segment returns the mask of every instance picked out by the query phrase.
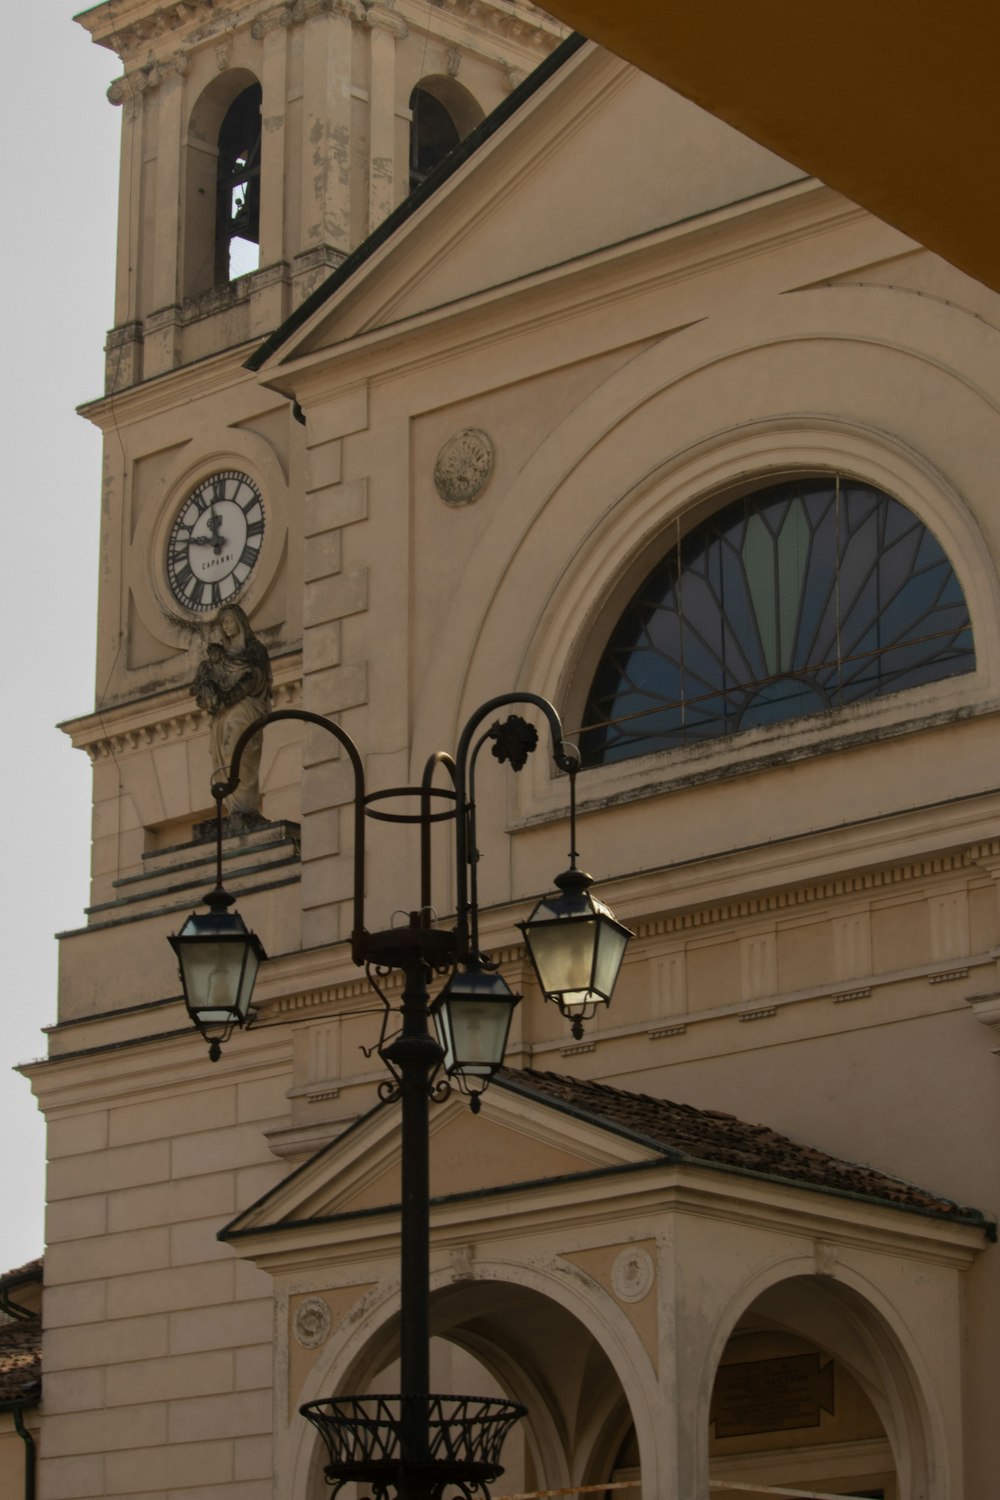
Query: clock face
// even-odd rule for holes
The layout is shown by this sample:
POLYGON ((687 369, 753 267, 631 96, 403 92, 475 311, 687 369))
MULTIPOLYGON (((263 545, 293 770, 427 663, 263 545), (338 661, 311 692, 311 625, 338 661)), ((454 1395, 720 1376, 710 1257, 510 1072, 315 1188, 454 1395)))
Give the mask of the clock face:
POLYGON ((251 574, 259 556, 264 534, 264 512, 261 492, 248 476, 234 469, 210 475, 195 488, 181 506, 171 529, 167 550, 167 575, 173 596, 186 609, 195 612, 213 611, 238 596, 251 574))

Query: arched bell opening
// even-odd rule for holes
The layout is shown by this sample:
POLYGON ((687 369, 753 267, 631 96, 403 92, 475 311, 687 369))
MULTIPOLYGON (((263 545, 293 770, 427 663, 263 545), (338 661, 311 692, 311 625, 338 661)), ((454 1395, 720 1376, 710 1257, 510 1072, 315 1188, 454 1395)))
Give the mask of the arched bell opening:
POLYGON ((421 79, 411 92, 409 103, 411 114, 410 143, 410 191, 414 190, 484 118, 484 112, 472 94, 454 79, 443 75, 430 75, 421 79))
POLYGON ((261 188, 262 89, 259 80, 247 69, 235 68, 222 73, 199 96, 189 118, 183 153, 184 189, 184 216, 182 230, 182 291, 187 298, 230 283, 259 267, 261 188))
POLYGON ((216 195, 215 279, 219 286, 259 269, 262 109, 262 92, 259 84, 252 84, 235 98, 224 116, 219 133, 219 152, 216 195))
POLYGON ((794 1277, 771 1288, 755 1299, 733 1328, 716 1369, 711 1398, 708 1439, 710 1476, 721 1488, 713 1489, 713 1500, 746 1500, 749 1486, 890 1500, 923 1494, 928 1465, 925 1428, 916 1383, 898 1346, 876 1311, 852 1291, 819 1278, 794 1277))

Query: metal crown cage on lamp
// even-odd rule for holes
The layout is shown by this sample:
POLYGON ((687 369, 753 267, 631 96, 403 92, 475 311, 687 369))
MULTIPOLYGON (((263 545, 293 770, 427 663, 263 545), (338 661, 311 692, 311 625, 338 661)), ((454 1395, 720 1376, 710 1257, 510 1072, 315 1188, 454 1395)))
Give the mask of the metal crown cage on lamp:
POLYGON ((265 950, 245 926, 222 885, 223 800, 237 787, 246 744, 271 723, 292 718, 323 729, 335 737, 347 753, 354 775, 353 961, 364 968, 385 1009, 378 1051, 390 1074, 379 1087, 382 1099, 402 1101, 400 1396, 341 1396, 300 1408, 323 1435, 334 1496, 348 1481, 369 1485, 376 1500, 441 1500, 449 1487, 470 1500, 503 1471, 498 1459, 504 1438, 525 1409, 508 1400, 432 1395, 429 1388, 429 1103, 447 1096, 450 1078, 469 1096, 473 1110, 503 1059, 513 1011, 519 1000, 479 945, 475 781, 477 754, 488 741, 495 759, 519 772, 538 743, 537 729, 516 713, 480 729, 496 710, 516 704, 535 707, 549 723, 553 761, 570 779, 571 868, 555 880, 561 894, 544 898, 521 928, 544 996, 557 1004, 578 1035, 598 1004, 608 1004, 630 934, 589 891, 592 879, 576 868, 575 778, 581 764, 577 749, 566 741, 553 705, 535 694, 503 694, 475 710, 462 731, 455 756, 438 751, 428 759, 420 785, 366 792, 362 757, 350 736, 332 721, 301 709, 280 710, 260 717, 243 732, 234 748, 228 781, 212 784, 216 807, 216 886, 204 899, 209 913, 192 913, 171 943, 178 957, 187 1011, 208 1040, 213 1061, 233 1029, 248 1024, 253 981, 265 950), (369 933, 364 923, 365 839, 367 818, 420 828, 420 901, 406 925, 369 933), (431 907, 431 843, 434 824, 454 824, 456 897, 454 926, 435 927, 431 907), (396 968, 403 976, 400 1030, 387 1037, 390 1004, 378 979, 396 968), (449 977, 431 1004, 427 983, 435 972, 449 977), (419 811, 397 811, 400 800, 415 798, 419 811), (450 778, 448 787, 433 785, 438 767, 450 778))

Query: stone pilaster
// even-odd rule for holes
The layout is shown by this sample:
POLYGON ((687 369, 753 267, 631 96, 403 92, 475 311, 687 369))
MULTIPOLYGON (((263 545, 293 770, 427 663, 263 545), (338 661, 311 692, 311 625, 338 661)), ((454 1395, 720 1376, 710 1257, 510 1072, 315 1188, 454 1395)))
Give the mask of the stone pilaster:
POLYGON ((350 248, 350 150, 352 22, 341 15, 321 11, 304 21, 302 139, 302 187, 297 254, 326 245, 347 252, 350 248))
POLYGON ((394 13, 380 6, 372 7, 369 18, 371 29, 371 72, 370 95, 368 229, 370 233, 391 212, 396 202, 395 165, 396 146, 395 139, 396 122, 395 111, 396 74, 395 58, 396 41, 407 36, 407 28, 394 13))
MULTIPOLYGON (((343 482, 341 471, 342 438, 367 425, 367 405, 362 392, 336 403, 322 429, 307 423, 310 445, 307 462, 304 556, 303 647, 303 704, 308 710, 332 717, 367 702, 367 664, 343 659, 342 621, 367 609, 367 573, 365 569, 346 570, 343 566, 343 536, 345 529, 367 518, 367 488, 364 481, 343 482)), ((349 911, 341 918, 338 908, 351 900, 353 876, 351 835, 354 786, 350 765, 332 736, 318 729, 306 731, 303 753, 302 940, 306 947, 336 940, 350 931, 349 911)))

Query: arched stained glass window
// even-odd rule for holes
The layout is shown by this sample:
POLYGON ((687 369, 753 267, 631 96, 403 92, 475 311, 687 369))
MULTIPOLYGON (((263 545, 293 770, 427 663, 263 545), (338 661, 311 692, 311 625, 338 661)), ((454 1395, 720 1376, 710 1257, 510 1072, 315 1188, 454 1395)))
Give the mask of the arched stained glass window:
POLYGON ((651 572, 621 615, 597 668, 586 705, 581 747, 585 764, 607 763, 855 702, 974 670, 975 658, 969 614, 955 571, 935 538, 912 512, 888 495, 858 481, 831 475, 779 483, 730 503, 689 533, 651 572))

